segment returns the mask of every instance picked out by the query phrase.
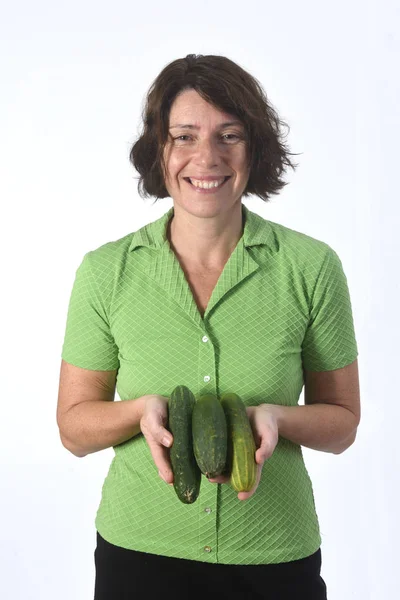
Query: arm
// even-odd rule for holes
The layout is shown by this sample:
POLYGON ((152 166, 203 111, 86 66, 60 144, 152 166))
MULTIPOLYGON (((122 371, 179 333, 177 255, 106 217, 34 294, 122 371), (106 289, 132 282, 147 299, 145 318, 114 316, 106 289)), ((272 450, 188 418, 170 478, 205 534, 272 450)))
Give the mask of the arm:
MULTIPOLYGON (((259 484, 263 463, 271 457, 281 436, 299 445, 326 452, 340 454, 354 442, 358 425, 360 421, 360 404, 357 359, 352 364, 340 369, 322 372, 305 371, 305 406, 285 406, 266 403, 247 407, 247 411, 256 441, 257 480, 253 489, 248 492, 239 492, 238 500, 246 500, 254 494, 259 484)), ((230 476, 225 474, 209 480, 216 483, 227 483, 230 476)))
POLYGON ((62 360, 61 368, 57 410, 57 420, 62 444, 76 456, 81 457, 124 442, 141 432, 140 421, 142 416, 146 397, 118 402, 113 402, 115 393, 116 371, 97 371, 80 368, 70 364, 62 360))
POLYGON ((342 453, 354 442, 360 419, 360 398, 358 368, 358 361, 356 360, 351 364, 337 370, 321 372, 313 372, 303 369, 305 382, 305 406, 285 406, 269 404, 265 405, 277 419, 279 435, 295 443, 313 449, 336 454, 342 453))
POLYGON ((168 418, 168 398, 157 394, 144 395, 136 399, 113 403, 117 371, 98 371, 85 369, 69 364, 63 360, 61 366, 60 384, 57 411, 57 419, 62 443, 74 456, 82 457, 109 447, 118 445, 130 439, 139 433, 143 433, 161 478, 170 484, 173 477, 168 449, 174 440, 166 426, 168 418))

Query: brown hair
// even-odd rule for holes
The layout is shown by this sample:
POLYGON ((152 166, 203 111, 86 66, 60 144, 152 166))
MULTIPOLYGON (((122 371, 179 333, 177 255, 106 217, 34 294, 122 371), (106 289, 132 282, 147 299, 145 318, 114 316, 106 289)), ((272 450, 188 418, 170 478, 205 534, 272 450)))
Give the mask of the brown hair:
POLYGON ((267 203, 271 194, 277 194, 287 183, 279 177, 286 171, 285 166, 289 166, 294 170, 298 165, 289 160, 290 153, 282 140, 281 126, 289 127, 279 117, 258 80, 230 59, 217 55, 200 55, 190 54, 183 58, 174 60, 165 67, 156 78, 150 87, 142 114, 143 130, 140 136, 131 148, 129 156, 130 161, 139 174, 138 190, 141 197, 155 196, 156 200, 170 196, 164 184, 165 165, 163 155, 168 138, 170 109, 177 95, 187 89, 194 89, 203 98, 218 109, 231 114, 238 118, 245 125, 250 170, 249 179, 242 196, 256 195, 267 203))

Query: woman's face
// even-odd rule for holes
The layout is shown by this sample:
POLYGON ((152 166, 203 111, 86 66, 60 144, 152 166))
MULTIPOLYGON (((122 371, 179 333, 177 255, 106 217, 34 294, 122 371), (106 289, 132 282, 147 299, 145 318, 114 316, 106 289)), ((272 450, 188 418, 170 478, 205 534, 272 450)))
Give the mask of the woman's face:
POLYGON ((169 137, 164 153, 167 171, 166 187, 174 203, 193 214, 204 215, 229 210, 236 202, 240 202, 249 177, 249 170, 247 166, 247 145, 244 126, 232 115, 221 112, 208 103, 192 88, 181 93, 172 104, 169 121, 169 137), (204 194, 198 192, 186 178, 200 179, 207 176, 221 178, 229 176, 228 180, 220 187, 214 188, 212 193, 204 194), (223 125, 234 121, 237 123, 227 125, 223 125))

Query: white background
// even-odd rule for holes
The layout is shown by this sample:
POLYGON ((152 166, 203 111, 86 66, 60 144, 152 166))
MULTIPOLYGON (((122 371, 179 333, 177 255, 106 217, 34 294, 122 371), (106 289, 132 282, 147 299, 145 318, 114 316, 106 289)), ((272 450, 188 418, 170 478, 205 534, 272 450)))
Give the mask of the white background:
POLYGON ((76 270, 86 252, 123 236, 162 216, 172 205, 172 199, 142 201, 137 192, 137 175, 127 157, 139 131, 141 110, 149 85, 166 64, 189 53, 226 55, 259 79, 279 114, 291 127, 287 141, 300 167, 287 173, 288 187, 266 204, 256 197, 243 200, 253 212, 329 243, 341 258, 350 288, 359 353, 362 418, 356 443, 341 456, 304 449, 305 460, 313 483, 322 536, 322 575, 327 583, 329 600, 381 600, 398 595, 399 415, 399 212, 398 208, 400 8, 394 0, 319 2, 315 0, 276 2, 161 2, 143 3, 70 0, 65 2, 15 0, 2 6, 0 32, 0 140, 2 364, 0 538, 0 596, 6 600, 88 600, 93 597, 95 533, 94 520, 104 479, 114 453, 111 448, 78 460, 60 444, 56 419, 59 370, 68 303, 76 270))

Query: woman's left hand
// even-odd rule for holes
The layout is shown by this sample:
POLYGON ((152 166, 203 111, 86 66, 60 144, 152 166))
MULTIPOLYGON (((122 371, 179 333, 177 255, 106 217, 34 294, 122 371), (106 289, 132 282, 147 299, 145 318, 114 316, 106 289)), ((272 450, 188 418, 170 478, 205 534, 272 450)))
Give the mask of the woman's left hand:
MULTIPOLYGON (((274 405, 260 404, 262 405, 246 407, 247 414, 252 428, 256 446, 256 451, 255 458, 257 465, 257 474, 255 487, 247 492, 238 492, 238 500, 246 500, 252 496, 257 489, 261 476, 262 468, 265 461, 271 457, 279 440, 279 436, 277 418, 273 409, 274 405)), ((212 483, 229 483, 230 479, 230 475, 220 475, 214 478, 208 480, 212 483)))

